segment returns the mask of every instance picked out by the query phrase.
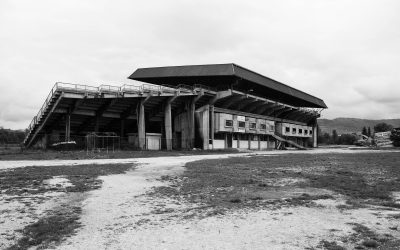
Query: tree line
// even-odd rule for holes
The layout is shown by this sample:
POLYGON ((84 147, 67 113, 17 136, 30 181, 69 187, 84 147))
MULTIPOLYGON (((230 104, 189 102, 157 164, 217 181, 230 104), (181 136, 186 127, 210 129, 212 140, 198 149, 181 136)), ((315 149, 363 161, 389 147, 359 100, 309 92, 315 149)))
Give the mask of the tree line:
MULTIPOLYGON (((329 144, 348 145, 352 145, 358 140, 358 136, 355 134, 344 134, 338 135, 337 131, 334 129, 331 134, 327 132, 322 133, 322 132, 318 126, 318 142, 322 144, 329 144)), ((361 131, 361 134, 372 138, 374 133, 392 131, 391 139, 394 143, 395 146, 400 146, 400 131, 393 130, 393 126, 389 124, 383 123, 377 123, 373 128, 373 133, 370 127, 364 126, 361 131)))
POLYGON ((0 145, 9 144, 18 144, 22 143, 25 137, 25 131, 21 130, 18 130, 6 129, 2 127, 0 127, 0 145))

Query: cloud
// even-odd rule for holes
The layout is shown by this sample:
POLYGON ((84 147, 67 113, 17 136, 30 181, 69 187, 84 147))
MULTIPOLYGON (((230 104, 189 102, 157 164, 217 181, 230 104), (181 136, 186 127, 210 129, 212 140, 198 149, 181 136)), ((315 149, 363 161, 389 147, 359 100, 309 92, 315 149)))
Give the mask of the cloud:
POLYGON ((119 0, 79 1, 25 0, 17 1, 5 0, 0 2, 0 38, 0 106, 0 126, 7 123, 14 128, 25 128, 36 113, 55 82, 60 81, 97 85, 102 84, 120 85, 132 82, 125 78, 138 67, 190 64, 233 62, 304 91, 324 99, 330 108, 322 114, 328 118, 344 116, 364 118, 399 118, 400 92, 398 64, 400 66, 400 31, 396 24, 400 22, 398 11, 400 3, 394 0, 376 1, 372 0, 338 1, 322 0, 248 1, 185 1, 181 0, 163 1, 137 1, 119 0))

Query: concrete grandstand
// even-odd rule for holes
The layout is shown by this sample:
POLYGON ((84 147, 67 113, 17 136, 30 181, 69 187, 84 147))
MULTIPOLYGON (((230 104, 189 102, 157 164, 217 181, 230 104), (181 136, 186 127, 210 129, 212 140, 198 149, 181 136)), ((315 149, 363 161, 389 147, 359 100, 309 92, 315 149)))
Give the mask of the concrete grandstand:
POLYGON ((242 67, 235 64, 213 64, 209 65, 200 65, 142 68, 137 69, 129 78, 143 83, 143 85, 129 85, 117 86, 103 85, 96 87, 75 84, 57 83, 53 87, 41 108, 28 127, 28 133, 24 141, 25 147, 46 147, 55 143, 72 141, 84 148, 86 135, 96 133, 111 133, 119 137, 121 144, 132 148, 153 150, 190 149, 194 148, 209 149, 239 148, 246 149, 279 149, 290 146, 300 148, 317 147, 317 119, 323 109, 327 108, 323 100, 242 67))

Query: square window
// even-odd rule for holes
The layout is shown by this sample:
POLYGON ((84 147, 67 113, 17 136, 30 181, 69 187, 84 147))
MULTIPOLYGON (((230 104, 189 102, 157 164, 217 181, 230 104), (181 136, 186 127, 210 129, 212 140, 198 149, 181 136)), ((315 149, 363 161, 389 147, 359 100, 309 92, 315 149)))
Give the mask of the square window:
POLYGON ((266 124, 260 124, 260 129, 262 130, 266 130, 266 124))
POLYGON ((292 134, 296 134, 297 131, 296 128, 292 128, 292 134))
POLYGON ((304 130, 304 134, 307 135, 308 134, 308 130, 304 130))
POLYGON ((290 132, 290 128, 289 127, 285 127, 285 132, 289 133, 290 132))
POLYGON ((243 121, 239 121, 238 123, 238 127, 241 128, 245 128, 245 122, 243 121))
POLYGON ((256 128, 256 123, 250 123, 250 124, 249 128, 255 130, 256 128))
POLYGON ((231 120, 225 120, 225 127, 232 127, 233 125, 233 121, 231 120))
POLYGON ((303 133, 302 129, 299 129, 299 134, 302 134, 303 133))
POLYGON ((275 130, 275 126, 274 125, 270 125, 270 131, 274 131, 275 130))

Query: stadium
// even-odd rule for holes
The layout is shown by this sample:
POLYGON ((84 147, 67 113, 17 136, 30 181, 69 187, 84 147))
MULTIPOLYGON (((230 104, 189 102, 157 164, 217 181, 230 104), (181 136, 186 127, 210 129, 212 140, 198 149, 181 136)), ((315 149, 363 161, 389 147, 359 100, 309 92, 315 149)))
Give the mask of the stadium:
POLYGON ((127 148, 142 150, 203 149, 227 149, 232 148, 256 150, 277 149, 292 147, 303 149, 310 147, 317 147, 317 120, 322 110, 328 108, 323 100, 235 64, 218 64, 139 68, 127 78, 135 80, 135 84, 119 86, 102 85, 97 87, 77 84, 57 83, 53 87, 39 111, 30 124, 24 143, 25 147, 45 148, 61 144, 72 144, 78 148, 94 149, 127 148))

